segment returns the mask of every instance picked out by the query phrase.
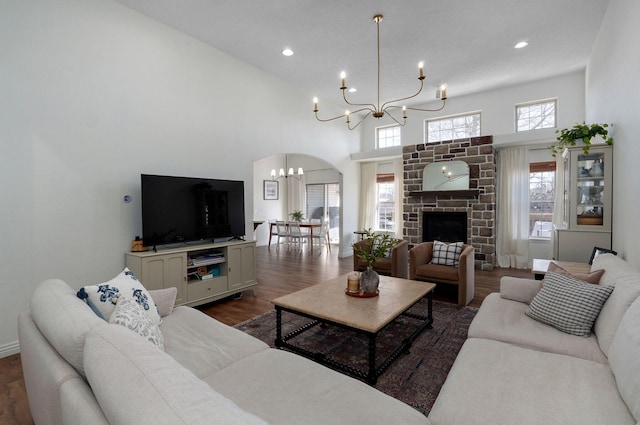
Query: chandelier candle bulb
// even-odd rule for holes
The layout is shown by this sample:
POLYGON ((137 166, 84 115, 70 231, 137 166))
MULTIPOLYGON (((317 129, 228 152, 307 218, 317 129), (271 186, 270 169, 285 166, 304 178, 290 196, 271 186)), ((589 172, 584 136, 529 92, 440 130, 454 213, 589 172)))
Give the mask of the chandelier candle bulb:
POLYGON ((341 89, 346 89, 346 74, 343 70, 340 75, 341 81, 341 89))
POLYGON ((403 106, 402 108, 403 114, 403 118, 407 119, 405 118, 407 118, 406 107, 407 106, 403 106))
POLYGON ((318 110, 318 98, 316 97, 313 98, 314 108, 314 112, 317 112, 318 110))
POLYGON ((420 62, 419 65, 419 79, 424 79, 423 66, 423 62, 420 62))

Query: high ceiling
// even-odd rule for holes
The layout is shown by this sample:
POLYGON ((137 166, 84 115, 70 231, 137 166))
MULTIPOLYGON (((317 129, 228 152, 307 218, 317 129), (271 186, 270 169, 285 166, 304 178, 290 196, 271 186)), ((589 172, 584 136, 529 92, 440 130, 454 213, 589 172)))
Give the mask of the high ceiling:
POLYGON ((545 78, 584 69, 608 4, 608 0, 344 0, 117 0, 123 4, 269 73, 273 74, 319 97, 320 101, 341 104, 339 72, 343 70, 347 72, 347 85, 359 90, 350 97, 357 102, 376 103, 376 26, 372 19, 375 14, 384 14, 384 21, 380 24, 381 52, 381 101, 412 95, 418 88, 418 62, 424 61, 426 79, 424 92, 408 105, 433 101, 437 85, 447 83, 449 98, 545 78), (286 58, 280 52, 286 47, 292 48, 294 55, 286 58), (513 45, 524 40, 530 45, 516 50, 513 45))

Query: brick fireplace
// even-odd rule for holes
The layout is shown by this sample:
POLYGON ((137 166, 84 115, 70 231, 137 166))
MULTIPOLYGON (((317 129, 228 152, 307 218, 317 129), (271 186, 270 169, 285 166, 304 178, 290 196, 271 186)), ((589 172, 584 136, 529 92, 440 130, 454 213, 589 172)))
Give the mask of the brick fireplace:
POLYGON ((495 259, 495 154, 491 135, 482 137, 462 139, 403 147, 404 185, 403 207, 404 237, 412 246, 423 242, 424 220, 425 212, 442 213, 450 212, 466 213, 467 228, 466 242, 475 246, 475 268, 483 270, 493 270, 495 259), (457 160, 466 162, 469 166, 469 190, 441 191, 424 191, 422 185, 424 167, 430 163, 457 160))

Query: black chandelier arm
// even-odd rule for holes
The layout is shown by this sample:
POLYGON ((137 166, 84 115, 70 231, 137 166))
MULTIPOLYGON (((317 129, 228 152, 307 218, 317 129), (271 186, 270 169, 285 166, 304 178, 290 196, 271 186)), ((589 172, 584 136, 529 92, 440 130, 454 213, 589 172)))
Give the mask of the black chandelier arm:
POLYGON ((424 77, 420 78, 419 77, 420 83, 420 87, 418 91, 413 95, 406 97, 388 101, 383 104, 380 111, 384 111, 389 108, 393 107, 395 107, 390 105, 391 104, 410 99, 415 97, 419 95, 423 89, 423 83, 424 77))
MULTIPOLYGON (((367 109, 372 111, 373 112, 377 111, 376 110, 376 106, 374 104, 366 103, 353 103, 348 100, 346 96, 346 88, 343 88, 342 91, 344 101, 349 105, 354 106, 362 106, 366 108, 362 109, 361 110, 367 109)), ((357 112, 359 111, 354 111, 357 112)))
POLYGON ((409 110, 412 110, 426 112, 435 112, 440 111, 445 108, 446 103, 446 99, 442 99, 442 106, 436 109, 426 109, 420 108, 408 107, 405 109, 409 110))

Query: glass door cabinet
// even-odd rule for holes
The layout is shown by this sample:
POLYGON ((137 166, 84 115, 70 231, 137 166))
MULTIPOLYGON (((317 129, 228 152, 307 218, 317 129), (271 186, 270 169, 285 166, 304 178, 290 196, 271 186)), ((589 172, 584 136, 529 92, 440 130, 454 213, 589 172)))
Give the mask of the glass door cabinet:
POLYGON ((556 237, 554 248, 554 259, 562 261, 587 262, 594 247, 611 249, 612 209, 612 174, 613 170, 612 151, 612 146, 606 145, 592 145, 589 152, 585 154, 581 146, 566 149, 563 154, 564 163, 563 178, 564 187, 563 210, 563 225, 555 225, 556 237))

